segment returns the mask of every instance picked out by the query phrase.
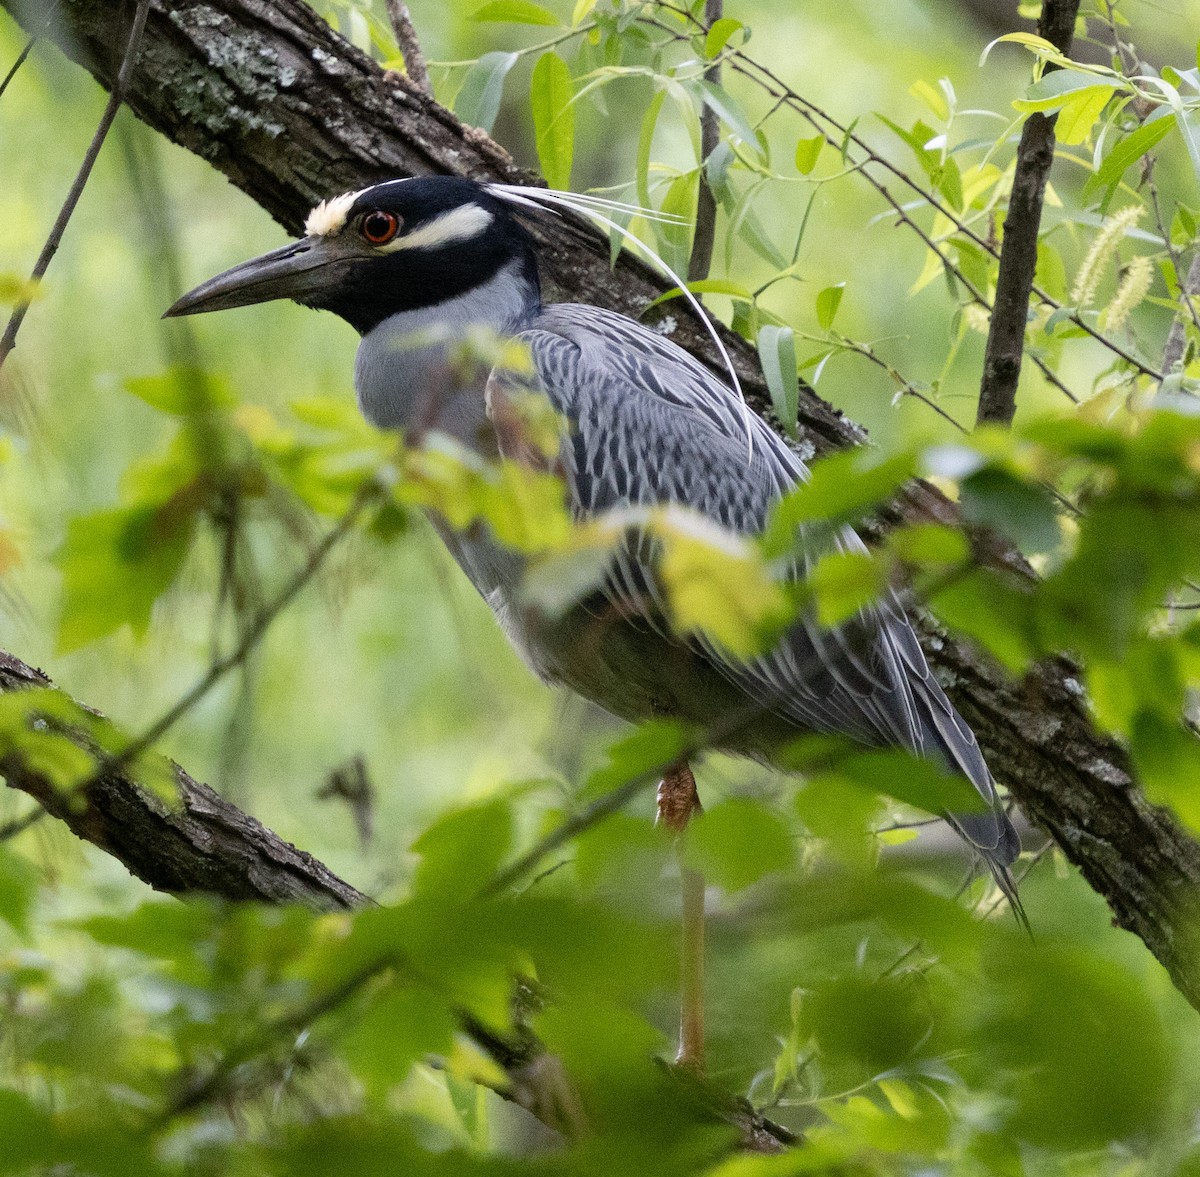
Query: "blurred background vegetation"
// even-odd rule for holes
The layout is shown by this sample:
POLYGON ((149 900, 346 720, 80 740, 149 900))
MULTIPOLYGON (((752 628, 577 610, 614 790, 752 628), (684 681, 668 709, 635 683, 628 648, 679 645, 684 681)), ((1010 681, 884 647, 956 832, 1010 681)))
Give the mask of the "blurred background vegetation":
MULTIPOLYGON (((894 831, 864 848, 861 828, 913 821, 912 812, 809 794, 761 769, 710 756, 700 777, 706 807, 723 810, 727 845, 716 849, 710 1012, 713 1078, 816 1142, 769 1173, 840 1167, 855 1171, 1183 1173, 1200 1171, 1200 1038, 1196 1017, 1157 964, 1055 852, 1028 839, 1037 861, 1022 887, 1037 941, 1027 944, 979 879, 955 905, 967 859, 932 832, 894 831), (819 868, 830 856, 841 863, 835 887, 819 868)), ((445 1001, 346 1010, 310 1056, 292 1034, 260 1076, 138 1154, 122 1129, 182 1070, 215 1056, 248 1022, 268 1020, 337 973, 331 948, 346 928, 307 917, 163 902, 107 857, 46 820, 3 846, 0 861, 0 1096, 12 1091, 119 1110, 76 1159, 97 1171, 308 1172, 526 1172, 514 1158, 545 1147, 524 1116, 470 1081, 483 1063, 452 1054, 445 1001), (446 1070, 406 1064, 440 1048, 452 1058, 446 1070)), ((118 504, 134 468, 165 448, 177 425, 137 383, 190 359, 232 394, 234 419, 250 431, 269 420, 304 432, 293 404, 322 397, 352 408, 353 331, 334 318, 275 303, 180 326, 158 318, 183 288, 283 241, 281 229, 210 167, 121 114, 0 383, 0 633, 3 644, 136 733, 204 671, 212 649, 220 556, 213 534, 198 532, 176 585, 155 603, 149 624, 84 641, 63 625, 71 521, 118 504)), ((472 849, 500 860, 508 819, 523 843, 571 809, 620 728, 593 708, 547 691, 528 674, 431 532, 417 522, 396 538, 357 533, 274 625, 260 649, 161 742, 162 750, 370 895, 411 905, 423 894, 413 844, 436 820, 469 804, 496 821, 472 849), (371 786, 370 820, 328 792, 331 777, 359 757, 371 786)), ((885 452, 958 437, 945 415, 972 425, 985 337, 949 296, 940 273, 917 292, 926 249, 826 150, 813 174, 761 186, 752 212, 786 263, 799 240, 797 277, 774 285, 763 306, 796 328, 800 360, 826 352, 819 292, 844 284, 835 326, 884 362, 842 351, 803 372, 885 452)), ((547 1171, 700 1172, 718 1146, 640 1064, 671 1037, 673 886, 645 798, 560 856, 574 865, 547 883, 546 921, 598 919, 589 902, 623 923, 596 928, 589 957, 546 966, 565 996, 539 1028, 596 1103, 600 1144, 535 1162, 547 1171), (597 975, 627 977, 598 997, 597 975)), ((983 47, 1023 23, 1014 5, 924 0, 826 5, 750 0, 725 6, 750 31, 754 57, 914 173, 912 152, 873 111, 904 127, 937 121, 919 87, 948 79, 958 106, 952 138, 992 143, 1029 85, 1030 57, 1017 46, 983 47)), ((0 101, 0 274, 28 272, 106 99, 83 70, 40 45, 0 101)), ((634 198, 640 134, 654 84, 632 76, 578 104, 572 184, 634 198)), ((453 104, 475 59, 559 36, 556 30, 472 19, 477 0, 409 4, 439 98, 453 104)), ((250 521, 240 565, 243 604, 269 597, 321 529, 317 516, 295 502, 250 521)), ((1123 1, 1118 10, 1149 63, 1193 67, 1200 3, 1123 1)), ((1099 214, 1079 211, 1086 169, 1059 164, 1047 213, 1068 286, 1088 254, 1099 214)), ((521 162, 537 168, 526 52, 509 72, 492 132, 521 162)), ((317 8, 349 38, 382 59, 392 56, 383 4, 327 2, 317 8)), ((722 219, 712 274, 755 289, 779 270, 722 219)), ((662 202, 675 169, 693 166, 687 128, 667 103, 653 139, 652 196, 662 202)), ((1103 349, 1073 340, 1053 358, 1070 387, 1103 395, 1112 375, 1103 349)), ((1155 176, 1165 203, 1200 203, 1183 149, 1165 153, 1155 176)), ((1160 354, 1170 318, 1148 302, 1124 328, 1148 357, 1160 354)), ((1028 373, 1019 403, 1025 419, 1065 408, 1055 389, 1028 373)), ((792 160, 799 124, 776 119, 765 127, 775 159, 792 160)), ((726 76, 727 89, 757 119, 767 106, 742 78, 726 76)), ((26 37, 0 17, 0 63, 14 60, 26 37)), ((588 67, 586 37, 559 46, 578 77, 588 67)), ((32 802, 0 792, 0 823, 21 818, 32 802)), ((1094 305, 1105 307, 1122 278, 1112 265, 1094 305)), ((425 910, 431 944, 451 908, 425 910)), ((728 1175, 760 1171, 749 1159, 727 1164, 728 1175)), ((733 301, 718 293, 710 303, 726 319, 733 301)), ((548 0, 565 25, 574 5, 548 0)), ((437 952, 464 951, 457 932, 437 952)), ((437 838, 422 860, 436 874, 437 838)))

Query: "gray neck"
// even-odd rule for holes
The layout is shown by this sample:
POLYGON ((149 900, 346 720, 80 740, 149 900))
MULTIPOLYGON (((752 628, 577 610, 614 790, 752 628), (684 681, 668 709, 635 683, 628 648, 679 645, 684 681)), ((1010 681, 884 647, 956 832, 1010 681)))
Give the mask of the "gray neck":
POLYGON ((414 434, 433 428, 450 434, 477 450, 490 432, 483 396, 488 367, 462 362, 458 351, 468 328, 481 325, 505 336, 518 332, 538 310, 538 293, 522 275, 519 263, 514 262, 474 289, 439 304, 393 315, 368 332, 360 342, 355 365, 355 383, 359 405, 365 417, 378 428, 402 428, 414 434))

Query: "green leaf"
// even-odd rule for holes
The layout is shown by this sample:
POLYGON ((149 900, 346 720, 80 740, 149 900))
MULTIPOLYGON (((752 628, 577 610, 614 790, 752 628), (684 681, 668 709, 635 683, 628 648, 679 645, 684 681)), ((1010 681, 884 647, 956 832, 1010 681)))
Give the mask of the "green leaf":
POLYGON ((551 188, 569 189, 572 169, 575 129, 572 80, 566 63, 554 51, 548 51, 540 57, 533 70, 531 80, 531 104, 538 155, 543 174, 551 188))
POLYGON ((1055 128, 1056 138, 1065 145, 1077 145, 1085 141, 1114 93, 1114 88, 1110 86, 1098 86, 1076 93, 1062 106, 1055 128))
POLYGON ((832 627, 848 619, 876 599, 887 583, 887 563, 877 555, 859 552, 833 552, 821 558, 809 573, 808 583, 815 595, 817 619, 823 627, 832 627))
POLYGON ((684 841, 685 863, 703 872, 706 879, 729 892, 736 892, 758 881, 769 873, 786 870, 794 864, 796 848, 794 840, 782 820, 762 803, 744 798, 731 798, 704 812, 690 823, 684 841))
POLYGON ((1162 109, 1136 129, 1119 140, 1084 186, 1083 199, 1089 202, 1100 190, 1116 188, 1128 168, 1155 147, 1175 127, 1176 115, 1172 112, 1162 109))
POLYGON ((760 653, 792 614, 788 597, 753 543, 716 528, 710 521, 677 509, 664 515, 655 525, 655 535, 663 544, 659 573, 668 592, 673 626, 680 634, 703 632, 735 656, 747 657, 760 653))
MULTIPOLYGON (((750 299, 752 295, 748 288, 741 284, 727 279, 707 278, 686 283, 686 288, 691 292, 696 294, 711 293, 728 295, 735 298, 750 299)), ((665 302, 682 296, 682 289, 675 287, 659 296, 646 306, 647 311, 665 302)))
POLYGON ((801 139, 797 142, 795 154, 795 166, 801 175, 809 175, 814 169, 826 142, 825 136, 819 134, 807 139, 801 139))
POLYGON ((741 21, 728 17, 723 17, 712 24, 705 39, 704 53, 707 60, 712 60, 719 55, 733 35, 745 27, 741 21))
POLYGON ((187 416, 217 408, 228 407, 236 402, 236 397, 226 382, 214 376, 205 369, 185 366, 175 366, 156 376, 130 378, 123 383, 126 390, 160 412, 178 416, 187 416))
POLYGON ((830 331, 841 302, 845 287, 845 281, 836 285, 824 288, 818 295, 816 301, 816 313, 819 324, 824 330, 830 331))
POLYGON ((492 878, 509 848, 512 838, 512 814, 510 805, 504 800, 494 800, 451 812, 441 818, 414 842, 412 850, 423 858, 414 878, 414 890, 431 895, 458 895, 469 900, 492 878))
POLYGON ((965 564, 970 558, 970 545, 961 531, 945 525, 929 523, 912 525, 891 532, 888 538, 888 547, 898 558, 906 563, 925 569, 943 569, 965 564))
POLYGON ((713 110, 732 132, 747 144, 756 149, 758 145, 758 138, 752 125, 741 107, 724 88, 706 80, 701 80, 693 84, 698 88, 702 102, 713 110))
POLYGON ((948 119, 950 113, 948 104, 944 94, 924 80, 918 80, 909 88, 909 93, 923 102, 939 120, 944 121, 948 119))
POLYGON ((757 345, 760 361, 772 400, 772 405, 787 434, 793 438, 798 436, 799 379, 796 358, 794 333, 791 328, 765 325, 759 331, 757 345))
POLYGON ((389 1090, 404 1079, 414 1064, 431 1055, 447 1055, 451 1049, 456 1025, 445 996, 426 989, 395 984, 374 998, 367 1010, 350 1022, 340 1044, 343 1057, 371 1095, 385 1099, 389 1090))
POLYGON ((1143 710, 1133 725, 1131 749, 1137 769, 1138 780, 1150 800, 1156 804, 1169 804, 1192 831, 1200 830, 1200 789, 1196 788, 1200 768, 1200 740, 1177 719, 1170 719, 1155 711, 1143 710))
POLYGON ((0 919, 22 934, 26 934, 29 929, 29 921, 40 880, 38 871, 28 861, 0 845, 0 919))
POLYGON ((490 132, 498 115, 506 76, 520 57, 516 52, 491 52, 482 56, 468 72, 455 100, 455 111, 463 122, 490 132))
POLYGON ((166 505, 156 508, 117 508, 74 518, 69 522, 66 541, 56 558, 63 574, 63 606, 59 632, 59 650, 68 651, 111 633, 128 623, 140 637, 148 626, 154 602, 174 581, 187 553, 195 519, 194 512, 173 513, 166 505))
POLYGON ((998 466, 987 466, 963 480, 961 487, 961 508, 963 517, 971 522, 989 526, 1016 543, 1027 553, 1045 553, 1054 551, 1062 540, 1057 510, 1048 492, 1039 485, 1024 480, 998 466))
POLYGON ((639 204, 645 208, 651 208, 649 180, 649 170, 654 136, 661 110, 667 96, 666 89, 659 89, 649 102, 642 118, 635 167, 635 177, 639 204))
POLYGON ((700 169, 693 169, 676 177, 668 187, 661 206, 662 211, 679 219, 674 223, 656 223, 662 257, 675 272, 681 274, 686 272, 691 252, 699 186, 700 169))
POLYGON ((978 641, 1014 674, 1022 674, 1040 651, 1028 596, 990 576, 978 574, 947 585, 933 595, 928 603, 943 624, 978 641))
POLYGON ((581 792, 584 798, 592 798, 609 793, 617 788, 650 772, 660 772, 681 755, 687 747, 688 737, 685 728, 678 722, 666 720, 651 720, 641 724, 629 735, 606 747, 607 762, 591 773, 581 792))
POLYGON ((957 163, 953 157, 948 156, 942 163, 935 175, 935 181, 940 192, 954 209, 962 209, 964 200, 961 174, 957 163))
MULTIPOLYGON (((1027 89, 1025 97, 1014 101, 1013 105, 1017 110, 1026 113, 1051 111, 1062 106, 1073 96, 1096 88, 1100 84, 1095 74, 1075 69, 1063 69, 1045 75, 1027 89)), ((1115 87, 1110 83, 1100 86, 1111 91, 1115 87)))
POLYGON ((774 508, 765 535, 765 541, 769 554, 777 555, 789 549, 795 528, 800 524, 820 520, 839 522, 852 521, 865 510, 888 498, 905 482, 914 476, 916 465, 913 455, 902 453, 877 462, 867 451, 850 450, 823 458, 814 465, 809 480, 786 495, 774 508))
POLYGON ((35 280, 25 278, 13 272, 0 272, 0 303, 7 304, 27 303, 32 301, 40 295, 41 283, 35 280))
POLYGON ((531 0, 492 0, 470 15, 470 20, 477 22, 486 22, 509 23, 555 27, 560 25, 559 19, 553 12, 531 0))

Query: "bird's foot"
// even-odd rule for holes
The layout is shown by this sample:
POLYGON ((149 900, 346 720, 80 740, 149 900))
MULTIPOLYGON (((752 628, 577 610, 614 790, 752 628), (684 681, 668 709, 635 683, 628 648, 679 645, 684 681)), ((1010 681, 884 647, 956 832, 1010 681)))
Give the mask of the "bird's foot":
POLYGON ((694 776, 687 761, 681 760, 670 766, 666 771, 658 787, 656 823, 674 833, 681 833, 686 827, 693 814, 702 811, 694 776))

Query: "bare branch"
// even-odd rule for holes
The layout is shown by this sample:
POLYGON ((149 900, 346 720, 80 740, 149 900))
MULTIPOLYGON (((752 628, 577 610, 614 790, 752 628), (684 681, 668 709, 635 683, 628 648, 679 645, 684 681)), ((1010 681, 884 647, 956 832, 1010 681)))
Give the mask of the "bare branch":
MULTIPOLYGON (((150 5, 150 0, 139 0, 119 70, 103 114, 49 235, 31 273, 31 282, 36 283, 44 276, 60 245, 66 229, 86 185, 108 132, 124 99, 136 64, 150 5)), ((15 346, 16 338, 30 305, 30 299, 17 302, 0 341, 0 369, 15 346)), ((9 75, 14 73, 32 46, 32 41, 9 75)))
POLYGON ((433 93, 425 61, 411 18, 407 4, 402 0, 386 0, 386 6, 392 28, 403 57, 408 78, 422 91, 431 98, 433 93))
MULTIPOLYGON (((693 282, 706 278, 710 270, 715 237, 717 208, 715 196, 708 180, 707 169, 709 158, 720 142, 719 117, 711 105, 705 104, 701 113, 700 181, 698 189, 697 208, 692 250, 687 273, 688 282, 693 282)), ((704 24, 708 29, 723 16, 723 0, 705 0, 704 24)), ((708 66, 704 73, 705 80, 715 85, 720 83, 721 71, 719 61, 708 66)))
POLYGON ((1187 329, 1185 315, 1190 315, 1194 321, 1196 314, 1193 298, 1200 293, 1200 252, 1196 252, 1192 260, 1186 278, 1182 284, 1181 295, 1182 308, 1173 320, 1163 352, 1162 365, 1164 374, 1168 374, 1183 358, 1186 345, 1187 329))
MULTIPOLYGON (((90 781, 80 794, 66 795, 39 771, 15 754, 0 759, 0 771, 10 787, 27 792, 78 836, 119 859, 133 874, 156 889, 178 895, 207 894, 231 900, 300 905, 319 911, 347 910, 374 902, 308 854, 291 845, 175 765, 179 802, 170 806, 123 768, 110 770, 90 781)), ((563 1117, 564 1093, 570 1086, 561 1066, 519 1022, 516 1037, 502 1036, 462 1011, 461 1026, 506 1073, 507 1083, 498 1093, 520 1104, 556 1131, 571 1129, 563 1117)), ((242 1052, 223 1059, 187 1088, 164 1115, 164 1121, 217 1097, 235 1064, 290 1026, 303 1025, 340 1003, 390 962, 383 961, 281 1021, 255 1031, 242 1052)), ((686 1098, 700 1097, 716 1118, 737 1128, 747 1150, 774 1152, 795 1141, 795 1136, 717 1086, 687 1078, 686 1098)), ((46 675, 0 650, 0 693, 52 685, 46 675)))
MULTIPOLYGON (((1021 369, 1030 297, 1034 281, 1044 193, 1053 159, 1057 116, 1035 112, 1026 120, 1019 145, 1000 258, 996 294, 989 328, 976 424, 994 423, 1010 425, 1015 414, 1017 386, 1021 369)), ((1044 0, 1037 34, 1054 44, 1064 55, 1069 53, 1080 0, 1044 0)))

